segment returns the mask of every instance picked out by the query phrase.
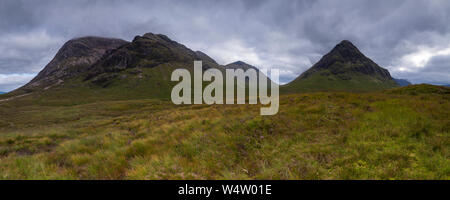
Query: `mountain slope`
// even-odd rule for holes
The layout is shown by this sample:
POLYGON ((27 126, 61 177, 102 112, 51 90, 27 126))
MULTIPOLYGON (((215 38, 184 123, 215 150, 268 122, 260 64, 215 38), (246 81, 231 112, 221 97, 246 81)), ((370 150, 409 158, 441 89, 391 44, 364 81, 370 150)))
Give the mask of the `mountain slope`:
POLYGON ((197 61, 198 60, 202 60, 202 64, 204 69, 208 69, 212 67, 216 67, 216 68, 220 65, 217 62, 206 54, 200 51, 196 51, 195 53, 197 61))
POLYGON ((387 70, 379 66, 360 52, 351 42, 345 40, 334 47, 329 53, 324 56, 316 64, 306 71, 293 81, 287 84, 281 88, 283 92, 302 92, 325 91, 343 91, 358 92, 379 90, 396 87, 398 86, 393 79, 387 70))

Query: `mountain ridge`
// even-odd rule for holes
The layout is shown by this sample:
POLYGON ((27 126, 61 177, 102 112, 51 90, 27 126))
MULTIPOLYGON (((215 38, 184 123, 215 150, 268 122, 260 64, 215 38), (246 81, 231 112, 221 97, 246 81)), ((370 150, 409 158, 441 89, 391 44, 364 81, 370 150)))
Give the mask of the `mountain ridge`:
MULTIPOLYGON (((107 98, 119 99, 138 98, 169 98, 171 89, 176 83, 169 80, 172 70, 183 68, 193 71, 193 60, 203 60, 203 69, 216 68, 222 71, 226 69, 259 69, 242 61, 238 61, 224 65, 220 65, 205 53, 198 51, 194 51, 162 34, 147 33, 141 36, 137 36, 130 42, 121 39, 96 37, 90 36, 72 39, 64 44, 49 64, 30 82, 18 89, 24 93, 40 91, 59 98, 70 91, 87 96, 97 96, 101 94, 107 98)), ((351 42, 344 40, 336 46, 318 62, 293 81, 280 87, 281 92, 340 91, 370 91, 395 87, 396 85, 387 69, 382 68, 361 53, 351 42), (365 83, 355 90, 355 84, 365 83), (335 84, 342 88, 332 88, 335 84), (304 88, 305 80, 308 88, 304 88), (371 83, 364 85, 367 81, 371 83), (315 79, 309 80, 312 76, 315 79)))

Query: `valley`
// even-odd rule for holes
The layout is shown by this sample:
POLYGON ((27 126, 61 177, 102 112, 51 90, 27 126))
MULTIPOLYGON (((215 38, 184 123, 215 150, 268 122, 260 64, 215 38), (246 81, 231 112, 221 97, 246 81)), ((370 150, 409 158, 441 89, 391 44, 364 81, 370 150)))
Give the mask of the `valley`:
POLYGON ((216 69, 222 72, 228 69, 258 69, 240 60, 226 65, 220 65, 205 53, 191 50, 161 34, 149 33, 136 37, 130 42, 118 39, 94 37, 75 38, 67 42, 58 52, 50 63, 29 83, 9 93, 0 95, 0 179, 393 179, 450 179, 450 88, 423 84, 400 87, 386 70, 365 56, 350 42, 345 40, 340 43, 308 70, 293 81, 280 87, 279 109, 276 115, 260 116, 261 105, 205 105, 175 105, 170 99, 171 90, 178 83, 170 80, 171 73, 177 69, 184 69, 192 73, 194 60, 203 60, 202 70, 216 69))

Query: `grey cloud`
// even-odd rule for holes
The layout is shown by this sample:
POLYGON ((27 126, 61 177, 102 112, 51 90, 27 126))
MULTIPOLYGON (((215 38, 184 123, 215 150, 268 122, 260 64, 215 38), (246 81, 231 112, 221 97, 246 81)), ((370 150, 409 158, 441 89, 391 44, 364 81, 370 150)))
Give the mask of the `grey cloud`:
POLYGON ((27 82, 31 80, 34 76, 34 74, 12 74, 6 75, 0 74, 0 92, 4 92, 9 91, 21 86, 25 82, 27 82))
MULTIPOLYGON (((431 58, 424 70, 425 71, 443 73, 450 74, 450 56, 437 56, 432 58, 431 58)), ((448 80, 449 81, 450 83, 450 80, 448 80)))
POLYGON ((408 77, 408 79, 414 83, 420 83, 424 82, 434 84, 443 85, 450 84, 450 55, 445 56, 436 56, 431 58, 424 67, 421 68, 416 71, 412 72, 404 71, 406 72, 397 72, 396 76, 397 75, 403 77, 408 77))
MULTIPOLYGON (((187 1, 164 1, 114 0, 110 1, 94 0, 67 1, 57 0, 2 0, 0 4, 0 38, 7 38, 16 35, 25 37, 24 41, 35 42, 30 36, 39 34, 46 39, 29 46, 23 46, 20 41, 0 43, 0 74, 27 73, 37 73, 52 57, 60 46, 68 39, 86 35, 95 35, 109 37, 116 37, 130 40, 136 35, 148 32, 162 33, 195 50, 200 50, 208 54, 223 65, 239 59, 262 68, 278 67, 282 68, 282 82, 288 82, 308 68, 344 38, 350 40, 365 54, 400 78, 411 79, 415 82, 448 82, 448 70, 443 63, 440 68, 433 68, 436 74, 415 70, 400 73, 399 68, 409 67, 401 60, 404 56, 419 51, 423 46, 438 50, 450 47, 450 2, 441 0, 392 1, 388 0, 375 1, 371 0, 326 0, 244 1, 235 0, 203 1, 199 0, 187 1)), ((436 65, 430 60, 424 70, 436 65)))

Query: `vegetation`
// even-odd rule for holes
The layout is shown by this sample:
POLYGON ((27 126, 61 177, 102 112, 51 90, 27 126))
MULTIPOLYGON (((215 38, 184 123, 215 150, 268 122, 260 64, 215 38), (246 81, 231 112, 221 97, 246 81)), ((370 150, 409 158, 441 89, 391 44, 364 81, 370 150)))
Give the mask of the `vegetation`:
POLYGON ((83 89, 61 90, 54 93, 27 96, 10 101, 0 102, 0 179, 450 179, 450 144, 450 88, 425 85, 415 85, 381 92, 367 93, 324 92, 281 95, 279 114, 272 116, 259 116, 260 105, 173 105, 170 101, 143 96, 128 100, 126 95, 111 95, 120 92, 112 89, 99 90, 98 97, 83 96, 83 89))

